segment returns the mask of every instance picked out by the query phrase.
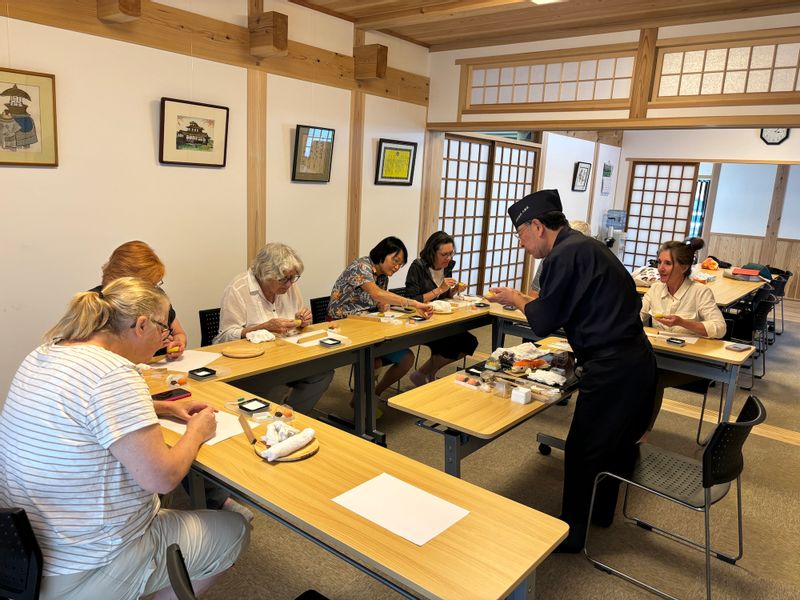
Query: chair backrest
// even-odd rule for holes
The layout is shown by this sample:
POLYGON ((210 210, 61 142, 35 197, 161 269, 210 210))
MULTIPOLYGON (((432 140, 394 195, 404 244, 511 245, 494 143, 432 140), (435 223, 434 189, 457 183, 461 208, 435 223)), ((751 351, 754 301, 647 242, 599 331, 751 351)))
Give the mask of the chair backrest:
POLYGON ((324 297, 319 297, 310 299, 310 306, 312 314, 312 323, 316 324, 327 320, 327 313, 330 300, 329 295, 324 297))
POLYGON ((0 508, 0 577, 0 596, 16 600, 38 599, 43 565, 42 554, 27 516, 25 510, 20 508, 0 508))
POLYGON ((171 586, 178 600, 195 600, 196 596, 179 546, 176 542, 167 547, 166 559, 167 565, 167 570, 171 586))
POLYGON ((210 309, 203 309, 199 310, 199 317, 201 333, 201 346, 207 346, 212 344, 214 337, 216 337, 219 332, 220 315, 221 309, 219 308, 214 308, 210 309))
POLYGON ((760 400, 752 394, 747 399, 738 417, 736 422, 724 422, 719 424, 712 435, 703 454, 703 487, 709 487, 734 480, 741 474, 743 467, 743 460, 742 447, 753 427, 763 422, 766 417, 766 411, 760 400))
POLYGON ((396 294, 400 296, 407 297, 407 292, 406 287, 401 287, 397 288, 389 289, 388 291, 396 294))

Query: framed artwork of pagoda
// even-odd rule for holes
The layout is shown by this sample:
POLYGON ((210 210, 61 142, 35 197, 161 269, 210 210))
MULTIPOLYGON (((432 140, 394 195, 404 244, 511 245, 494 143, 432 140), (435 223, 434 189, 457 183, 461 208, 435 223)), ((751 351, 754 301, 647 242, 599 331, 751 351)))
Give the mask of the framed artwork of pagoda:
POLYGON ((226 166, 229 109, 225 107, 164 97, 161 100, 159 162, 165 164, 222 167, 226 166))
POLYGON ((0 165, 58 166, 56 115, 55 84, 55 75, 3 68, 0 68, 0 165))

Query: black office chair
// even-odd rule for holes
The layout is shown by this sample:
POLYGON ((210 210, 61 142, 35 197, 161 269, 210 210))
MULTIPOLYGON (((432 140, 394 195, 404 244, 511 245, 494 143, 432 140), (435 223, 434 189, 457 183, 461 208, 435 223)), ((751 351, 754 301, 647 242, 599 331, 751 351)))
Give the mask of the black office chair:
MULTIPOLYGON (((626 484, 623 511, 624 516, 640 527, 705 552, 706 562, 706 596, 711 599, 711 554, 732 565, 743 556, 741 475, 744 464, 742 447, 753 427, 763 422, 766 416, 764 406, 757 397, 750 395, 746 401, 735 423, 727 422, 718 425, 703 453, 702 460, 698 461, 645 443, 639 445, 637 460, 630 479, 608 472, 599 473, 595 480, 589 514, 592 514, 598 484, 608 476, 626 484), (640 518, 628 516, 629 491, 631 486, 687 508, 704 514, 704 544, 699 543, 657 526, 640 518), (734 557, 711 548, 710 531, 710 507, 727 495, 732 480, 736 480, 738 519, 738 554, 734 557)), ((618 576, 662 597, 673 597, 664 592, 592 557, 589 553, 589 529, 588 527, 583 551, 588 559, 599 569, 618 576)))
POLYGON ((0 577, 0 597, 16 600, 36 600, 39 596, 43 564, 42 554, 27 516, 25 510, 20 508, 0 508, 0 577))
MULTIPOLYGON (((197 600, 191 583, 179 545, 175 543, 170 545, 167 550, 167 570, 171 586, 176 595, 179 600, 197 600)), ((304 592, 298 596, 295 600, 328 600, 328 598, 315 590, 311 589, 304 592)))
POLYGON ((312 323, 314 324, 327 321, 327 313, 330 300, 330 296, 324 296, 310 299, 310 307, 312 314, 312 323))
POLYGON ((773 318, 770 327, 773 335, 770 343, 774 342, 776 335, 781 335, 784 330, 784 301, 786 285, 793 274, 792 272, 775 267, 767 266, 774 277, 772 282, 773 292, 777 300, 773 311, 773 318), (780 329, 778 329, 778 322, 777 311, 778 303, 780 306, 780 329))
POLYGON ((743 365, 743 368, 749 370, 751 377, 750 386, 739 386, 743 389, 751 390, 755 379, 762 379, 766 372, 766 352, 768 345, 768 318, 774 307, 776 299, 772 292, 772 286, 765 285, 754 293, 751 297, 734 305, 734 307, 724 314, 733 321, 733 327, 730 334, 731 341, 749 344, 755 346, 756 351, 751 357, 749 365, 743 365), (756 373, 756 366, 759 358, 761 362, 761 373, 756 373))
POLYGON ((211 309, 202 309, 198 311, 201 331, 201 346, 207 346, 212 344, 214 339, 219 333, 220 316, 221 308, 213 308, 211 309))

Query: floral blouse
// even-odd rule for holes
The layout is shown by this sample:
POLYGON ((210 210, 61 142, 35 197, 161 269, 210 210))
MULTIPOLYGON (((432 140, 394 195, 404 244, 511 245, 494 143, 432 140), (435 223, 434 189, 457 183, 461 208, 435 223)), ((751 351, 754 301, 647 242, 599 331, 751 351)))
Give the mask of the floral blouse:
POLYGON ((365 283, 373 282, 384 290, 388 289, 388 276, 384 275, 376 276, 371 259, 367 256, 354 260, 337 279, 332 288, 328 310, 328 317, 332 319, 340 319, 357 312, 373 308, 377 305, 372 298, 362 287, 365 283))

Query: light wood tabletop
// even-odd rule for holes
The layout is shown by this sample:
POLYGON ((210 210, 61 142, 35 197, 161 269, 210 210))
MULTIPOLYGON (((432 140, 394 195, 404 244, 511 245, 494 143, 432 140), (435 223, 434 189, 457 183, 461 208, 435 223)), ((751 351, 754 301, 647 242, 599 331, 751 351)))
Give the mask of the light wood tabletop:
MULTIPOLYGON (((297 428, 314 427, 321 448, 314 456, 298 462, 270 464, 256 456, 243 433, 216 445, 201 447, 195 465, 262 509, 283 519, 384 577, 407 587, 419 596, 429 598, 479 599, 504 598, 518 587, 566 536, 569 527, 561 521, 374 444, 299 414, 293 424, 297 428), (382 473, 387 473, 471 512, 467 516, 424 545, 418 546, 334 503, 333 498, 382 473)), ((235 387, 219 382, 206 382, 193 386, 196 398, 223 409, 224 402, 234 399, 241 393, 235 387)), ((177 443, 178 435, 164 429, 164 437, 169 444, 177 443)), ((264 433, 262 424, 255 432, 257 436, 264 433)))
MULTIPOLYGON (((381 328, 385 339, 389 340, 403 337, 416 332, 439 328, 458 323, 474 320, 489 314, 489 308, 477 308, 473 306, 466 306, 456 309, 451 313, 441 314, 435 313, 428 319, 424 321, 415 321, 404 318, 395 319, 395 323, 382 322, 378 319, 372 319, 373 323, 381 328)), ((353 319, 367 320, 363 317, 356 317, 353 319)))
POLYGON ((390 398, 388 402, 389 406, 408 413, 483 439, 492 439, 545 409, 548 405, 535 399, 529 404, 523 405, 514 403, 508 398, 499 397, 492 392, 488 393, 462 386, 455 381, 456 374, 452 374, 430 383, 390 398))
POLYGON ((755 351, 755 346, 748 346, 748 350, 739 352, 726 349, 730 342, 723 340, 716 339, 700 338, 693 344, 688 343, 682 346, 676 346, 667 342, 668 335, 659 334, 657 329, 646 326, 645 331, 654 349, 658 352, 668 353, 683 357, 688 357, 739 366, 746 362, 755 351))
MULTIPOLYGON (((700 271, 707 274, 716 276, 715 280, 704 284, 699 282, 698 285, 706 285, 713 293, 716 304, 721 307, 726 307, 740 300, 764 285, 764 281, 753 282, 741 281, 724 277, 722 270, 713 271, 702 269, 700 271)), ((637 292, 642 295, 648 291, 649 287, 637 287, 637 292)))
MULTIPOLYGON (((256 345, 264 348, 264 355, 252 358, 233 358, 222 356, 208 365, 217 371, 216 381, 228 381, 246 376, 255 375, 308 361, 321 356, 338 353, 381 342, 384 338, 384 330, 376 323, 363 320, 346 319, 335 322, 337 328, 336 333, 350 338, 340 345, 332 347, 323 347, 317 344, 310 347, 303 347, 278 338, 274 341, 256 345)), ((199 348, 198 350, 210 352, 221 352, 226 348, 251 347, 255 345, 247 340, 238 340, 199 348)), ((317 331, 324 332, 331 323, 320 323, 304 328, 303 333, 311 334, 317 331)))

